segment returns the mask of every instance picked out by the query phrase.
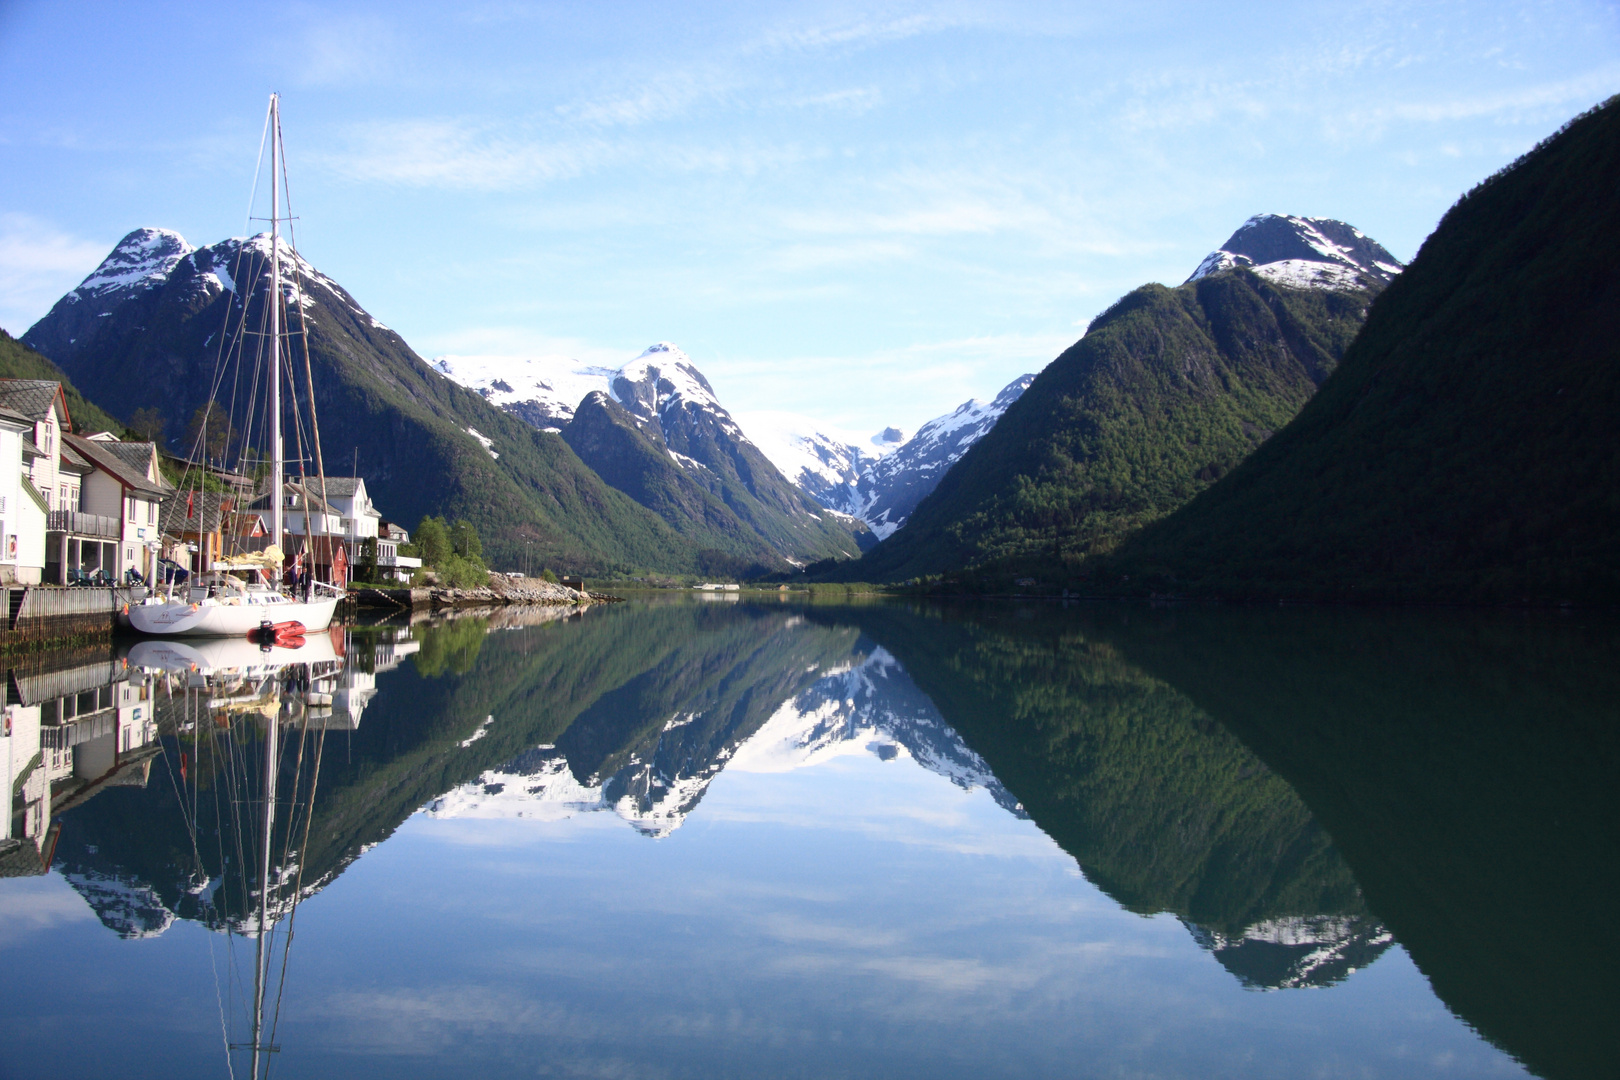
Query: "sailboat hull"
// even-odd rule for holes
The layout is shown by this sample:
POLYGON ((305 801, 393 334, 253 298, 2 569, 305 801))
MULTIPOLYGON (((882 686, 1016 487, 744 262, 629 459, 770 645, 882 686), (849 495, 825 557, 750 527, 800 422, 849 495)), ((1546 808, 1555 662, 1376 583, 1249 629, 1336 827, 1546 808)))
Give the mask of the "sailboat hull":
POLYGON ((266 619, 274 623, 297 621, 310 633, 324 632, 331 624, 338 601, 337 597, 300 601, 272 594, 261 597, 191 602, 172 600, 130 606, 129 625, 139 633, 160 636, 243 637, 258 630, 266 619))

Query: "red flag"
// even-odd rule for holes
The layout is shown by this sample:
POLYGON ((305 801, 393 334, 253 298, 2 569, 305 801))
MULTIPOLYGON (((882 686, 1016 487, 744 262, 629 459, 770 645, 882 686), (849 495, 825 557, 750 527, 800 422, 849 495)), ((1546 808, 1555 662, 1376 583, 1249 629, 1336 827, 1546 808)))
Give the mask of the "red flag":
POLYGON ((194 498, 195 491, 188 492, 188 507, 187 514, 188 520, 194 516, 193 512, 194 498))

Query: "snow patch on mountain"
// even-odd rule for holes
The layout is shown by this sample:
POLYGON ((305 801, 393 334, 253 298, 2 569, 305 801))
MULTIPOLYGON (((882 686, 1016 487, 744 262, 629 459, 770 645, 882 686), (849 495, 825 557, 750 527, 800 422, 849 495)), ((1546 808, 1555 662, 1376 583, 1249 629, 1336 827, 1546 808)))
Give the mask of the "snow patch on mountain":
POLYGON ((1403 267, 1386 249, 1354 227, 1333 219, 1261 214, 1248 219, 1221 248, 1207 255, 1187 281, 1191 282, 1242 266, 1269 280, 1294 288, 1349 289, 1387 285, 1403 267))
POLYGON ((1289 916, 1259 921, 1235 933, 1226 933, 1183 921, 1197 943, 1210 952, 1250 990, 1288 989, 1335 985, 1374 961, 1394 943, 1394 935, 1377 920, 1361 915, 1318 914, 1289 916))
POLYGON ((792 414, 762 414, 753 431, 765 431, 756 443, 786 476, 829 508, 864 521, 879 539, 885 539, 901 526, 917 504, 931 492, 951 466, 994 426, 1006 409, 1023 394, 1035 377, 1027 373, 1007 385, 989 403, 975 398, 922 425, 911 438, 895 442, 900 433, 890 428, 869 440, 874 452, 809 425, 766 427, 773 419, 792 414))
POLYGON ((162 285, 178 263, 194 251, 181 235, 171 230, 158 228, 141 228, 130 233, 121 240, 107 257, 69 296, 79 300, 102 297, 112 293, 148 289, 162 285))

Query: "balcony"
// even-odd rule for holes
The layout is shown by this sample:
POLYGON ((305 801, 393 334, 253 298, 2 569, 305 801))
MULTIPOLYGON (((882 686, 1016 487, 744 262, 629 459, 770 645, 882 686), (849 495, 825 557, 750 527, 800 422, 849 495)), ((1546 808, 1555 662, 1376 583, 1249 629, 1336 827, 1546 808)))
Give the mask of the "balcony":
POLYGON ((122 524, 119 518, 65 510, 52 510, 47 513, 47 531, 66 533, 73 535, 117 540, 122 538, 122 524))
POLYGON ((400 555, 380 555, 377 561, 378 565, 391 568, 419 568, 422 564, 421 558, 400 555))

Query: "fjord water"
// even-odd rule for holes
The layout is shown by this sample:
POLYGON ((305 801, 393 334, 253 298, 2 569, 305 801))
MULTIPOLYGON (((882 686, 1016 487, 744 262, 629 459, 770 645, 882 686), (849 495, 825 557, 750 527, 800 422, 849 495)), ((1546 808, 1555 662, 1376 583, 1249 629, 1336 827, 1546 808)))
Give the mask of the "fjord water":
MULTIPOLYGON (((633 601, 566 618, 497 616, 351 631, 344 693, 321 741, 307 834, 285 842, 304 884, 280 997, 271 1073, 292 1076, 1612 1076, 1620 1059, 1616 1016, 1620 632, 1602 617, 1464 612, 990 605, 800 605, 633 601)), ((9 851, 0 888, 0 1076, 245 1076, 239 1017, 252 943, 230 937, 249 913, 229 884, 236 826, 177 797, 185 678, 150 678, 158 730, 141 769, 60 806, 48 871, 26 843, 9 851)), ((11 701, 71 684, 62 672, 12 678, 11 701)), ((102 656, 109 679, 145 677, 102 656)))

